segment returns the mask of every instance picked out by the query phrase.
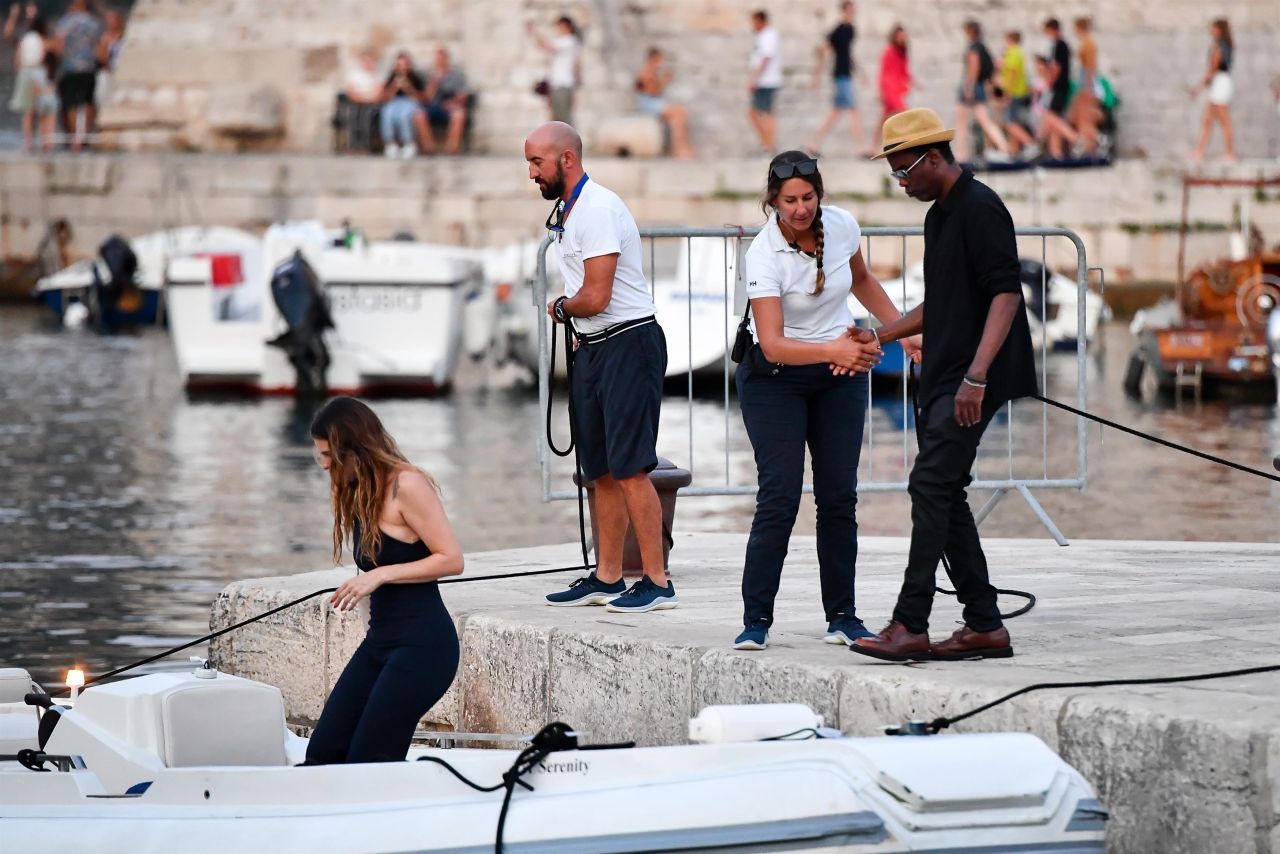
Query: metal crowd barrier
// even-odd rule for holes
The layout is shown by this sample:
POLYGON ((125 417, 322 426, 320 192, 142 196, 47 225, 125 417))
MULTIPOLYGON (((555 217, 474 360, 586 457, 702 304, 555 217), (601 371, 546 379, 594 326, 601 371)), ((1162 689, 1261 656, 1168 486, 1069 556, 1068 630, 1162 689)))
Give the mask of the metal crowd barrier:
MULTIPOLYGON (((728 358, 734 330, 745 306, 741 257, 758 228, 645 228, 640 231, 645 244, 646 274, 658 306, 658 318, 668 332, 668 352, 673 359, 684 352, 691 361, 694 349, 694 297, 718 301, 722 305, 723 347, 718 374, 722 388, 717 403, 723 410, 723 472, 695 454, 695 371, 687 371, 685 398, 687 429, 686 459, 677 461, 693 473, 693 484, 679 491, 682 496, 736 496, 756 493, 754 462, 746 466, 735 480, 731 458, 734 422, 742 436, 746 435, 731 391, 736 365, 728 358), (717 238, 723 242, 723 263, 718 275, 700 270, 695 284, 694 239, 717 238), (658 244, 676 240, 683 282, 658 277, 658 244), (686 314, 682 322, 671 302, 679 302, 681 287, 686 314), (684 334, 676 341, 667 325, 684 327, 684 334)), ((985 433, 971 488, 994 490, 975 518, 980 524, 1006 494, 1020 494, 1059 545, 1068 541, 1034 495, 1033 490, 1084 488, 1087 484, 1087 421, 1075 417, 1073 470, 1057 473, 1050 472, 1050 450, 1062 436, 1050 429, 1049 406, 1032 398, 1007 403, 1003 419, 999 415, 985 433), (1015 472, 1014 449, 1035 409, 1039 408, 1039 465, 1034 473, 1015 472), (1007 465, 993 476, 978 470, 991 467, 995 442, 1002 441, 1007 465)), ((900 410, 890 423, 901 427, 886 438, 875 424, 877 397, 873 386, 858 481, 859 492, 907 491, 906 475, 915 452, 914 416, 905 381, 894 404, 900 410), (901 444, 901 477, 878 481, 875 470, 876 448, 888 443, 901 444)), ((1020 256, 1025 257, 1025 241, 1038 239, 1040 262, 1045 271, 1040 280, 1042 319, 1048 318, 1049 239, 1065 239, 1074 251, 1075 284, 1077 289, 1074 406, 1087 409, 1087 366, 1086 299, 1090 273, 1101 269, 1088 267, 1082 239, 1069 229, 1047 227, 1016 228, 1020 256)), ((547 256, 551 243, 550 237, 540 245, 532 300, 543 321, 538 323, 539 399, 545 413, 551 391, 549 322, 544 315, 551 288, 547 256)), ((891 298, 907 299, 908 240, 923 240, 922 227, 863 227, 863 255, 869 269, 884 258, 885 242, 898 241, 894 262, 902 272, 901 294, 885 286, 891 298)), ((559 464, 565 471, 553 471, 555 460, 542 440, 537 445, 544 501, 576 498, 576 489, 553 489, 553 480, 571 484, 572 458, 559 464)), ((1040 386, 1046 397, 1050 364, 1048 335, 1041 333, 1040 386)), ((697 403, 705 409, 708 366, 702 366, 697 403)), ((660 431, 658 453, 673 456, 668 438, 660 431)), ((672 405, 670 394, 664 400, 664 414, 672 405)), ((557 396, 558 404, 567 400, 567 390, 557 396)), ((669 368, 668 392, 673 379, 669 368)))

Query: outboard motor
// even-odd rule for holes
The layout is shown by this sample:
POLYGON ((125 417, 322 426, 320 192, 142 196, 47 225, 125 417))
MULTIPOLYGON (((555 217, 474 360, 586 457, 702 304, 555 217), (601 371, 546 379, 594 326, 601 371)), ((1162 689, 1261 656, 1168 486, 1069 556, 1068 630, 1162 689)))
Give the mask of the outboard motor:
POLYGON ((285 351, 297 374, 296 393, 300 396, 323 395, 327 390, 326 374, 330 359, 323 335, 325 330, 333 328, 328 302, 317 275, 298 250, 293 257, 275 268, 271 280, 271 291, 275 304, 287 326, 287 331, 268 343, 285 351))
POLYGON ((1027 307, 1042 325, 1047 322, 1047 290, 1048 282, 1052 275, 1039 261, 1030 259, 1020 259, 1020 266, 1019 276, 1021 283, 1029 289, 1031 296, 1027 307))
POLYGON ((135 280, 138 269, 138 259, 129 244, 121 236, 112 234, 99 247, 100 264, 92 264, 93 284, 90 290, 90 312, 99 331, 103 332, 118 328, 121 324, 121 316, 137 310, 141 296, 135 280))

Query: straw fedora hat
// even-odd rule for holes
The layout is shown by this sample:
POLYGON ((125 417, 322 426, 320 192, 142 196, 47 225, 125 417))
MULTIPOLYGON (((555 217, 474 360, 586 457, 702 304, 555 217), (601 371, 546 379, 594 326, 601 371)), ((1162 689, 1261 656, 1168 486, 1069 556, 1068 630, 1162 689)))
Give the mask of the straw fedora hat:
POLYGON ((927 108, 914 108, 894 115, 886 120, 883 127, 884 150, 871 159, 881 159, 899 150, 904 150, 936 143, 951 141, 955 135, 954 129, 946 129, 937 113, 927 108))

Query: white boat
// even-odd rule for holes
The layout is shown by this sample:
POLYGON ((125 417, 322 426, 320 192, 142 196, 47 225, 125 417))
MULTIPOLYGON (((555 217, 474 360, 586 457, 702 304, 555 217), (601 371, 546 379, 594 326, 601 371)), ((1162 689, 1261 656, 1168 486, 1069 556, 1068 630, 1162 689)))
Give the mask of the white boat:
POLYGON ((272 293, 272 280, 292 258, 301 258, 317 276, 333 328, 310 330, 322 340, 326 354, 325 382, 330 393, 364 393, 374 391, 440 392, 449 388, 458 360, 464 302, 483 285, 480 265, 464 250, 409 241, 352 241, 347 245, 316 223, 291 223, 271 227, 261 242, 261 263, 248 270, 231 297, 223 297, 215 257, 173 257, 166 270, 169 323, 182 381, 189 389, 238 387, 266 393, 290 393, 298 388, 298 369, 284 350, 270 343, 291 329, 272 293))
MULTIPOLYGON (((669 258, 658 260, 664 274, 653 277, 651 285, 657 319, 666 336, 668 356, 667 377, 683 376, 691 371, 697 376, 720 376, 745 303, 737 277, 739 265, 733 251, 726 251, 727 240, 717 237, 679 239, 673 267, 669 258)), ((542 307, 532 305, 538 243, 527 243, 482 251, 489 280, 510 285, 512 295, 499 310, 495 343, 504 358, 516 360, 536 375, 538 364, 537 322, 551 326, 542 307)), ((555 261, 548 255, 549 294, 559 294, 564 288, 555 261)), ((562 354, 557 353, 556 373, 562 379, 566 376, 562 354)))
MULTIPOLYGON (((1078 335, 1078 289, 1075 281, 1063 275, 1046 271, 1038 261, 1022 259, 1020 275, 1033 345, 1036 350, 1071 350, 1076 348, 1078 335)), ((908 268, 904 277, 882 281, 882 286, 900 311, 907 312, 924 301, 924 278, 923 263, 908 268)), ((1097 333, 1099 323, 1110 317, 1110 312, 1101 296, 1090 289, 1087 293, 1085 305, 1085 324, 1086 342, 1091 342, 1097 333)), ((876 370, 880 373, 901 374, 903 367, 901 348, 894 344, 886 349, 884 358, 876 370)), ((856 322, 865 327, 870 322, 870 314, 851 294, 847 302, 856 322)))
MULTIPOLYGON (((191 226, 146 233, 127 242, 137 258, 138 268, 134 280, 141 297, 140 303, 130 311, 113 312, 116 316, 105 319, 109 326, 162 323, 164 319, 162 300, 167 265, 171 259, 196 256, 248 257, 248 262, 255 268, 260 265, 257 253, 261 240, 248 232, 236 228, 191 226)), ((100 256, 79 261, 39 280, 36 285, 36 296, 71 326, 89 300, 89 292, 95 282, 95 273, 103 282, 111 276, 100 256)))
MULTIPOLYGON (((494 850, 504 792, 476 792, 440 765, 442 761, 479 786, 499 783, 518 756, 511 750, 415 749, 400 763, 298 767, 307 743, 286 731, 282 696, 276 687, 203 669, 190 673, 151 674, 86 688, 70 710, 50 709, 40 718, 19 697, 31 684, 24 670, 0 670, 0 820, 6 850, 180 851, 189 854, 232 851, 313 852, 484 852, 494 850)), ((1103 852, 1105 815, 1087 782, 1041 741, 1025 733, 849 738, 820 728, 821 718, 803 706, 710 707, 691 722, 689 746, 575 749, 572 740, 532 761, 506 811, 502 839, 511 852, 801 851, 806 852, 1103 852)))
MULTIPOLYGON (((665 334, 668 354, 667 377, 689 374, 723 375, 727 354, 732 345, 742 312, 734 309, 739 301, 745 309, 745 299, 734 301, 738 290, 738 260, 732 248, 735 242, 716 237, 694 237, 679 240, 679 252, 674 275, 654 278, 653 291, 657 319, 665 334)), ((736 366, 730 362, 729 369, 731 376, 736 366)))

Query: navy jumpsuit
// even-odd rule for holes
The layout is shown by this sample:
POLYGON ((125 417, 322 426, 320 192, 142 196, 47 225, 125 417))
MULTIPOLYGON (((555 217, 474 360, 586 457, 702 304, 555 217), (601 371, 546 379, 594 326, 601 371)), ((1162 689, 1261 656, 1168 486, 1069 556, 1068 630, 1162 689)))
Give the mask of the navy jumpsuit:
MULTIPOLYGON (((308 745, 306 760, 307 765, 393 761, 403 761, 420 718, 443 697, 455 677, 459 661, 459 642, 454 624, 442 600, 437 582, 383 584, 370 597, 371 616, 367 635, 343 671, 327 701, 308 745)), ((421 560, 431 554, 424 542, 407 543, 383 533, 380 551, 372 562, 359 550, 360 530, 357 523, 354 533, 356 566, 361 570, 421 560)))

